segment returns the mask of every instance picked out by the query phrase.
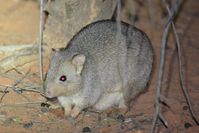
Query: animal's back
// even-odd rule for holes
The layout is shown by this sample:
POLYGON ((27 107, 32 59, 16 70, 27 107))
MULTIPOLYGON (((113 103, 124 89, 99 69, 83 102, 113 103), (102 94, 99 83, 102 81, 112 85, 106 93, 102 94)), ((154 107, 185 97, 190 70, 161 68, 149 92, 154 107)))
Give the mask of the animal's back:
MULTIPOLYGON (((120 46, 121 44, 124 48, 122 49, 126 49, 126 47, 125 42, 121 42, 126 40, 119 40, 120 42, 118 43, 119 45, 116 44, 116 38, 117 30, 116 23, 110 20, 102 20, 104 21, 99 21, 91 24, 85 27, 69 42, 69 46, 67 46, 68 51, 74 52, 75 51, 86 54, 86 56, 96 56, 106 58, 103 56, 109 56, 112 54, 118 54, 117 52, 118 47, 122 47, 120 46)), ((101 59, 100 57, 99 61, 101 59)))
POLYGON ((121 86, 124 92, 124 96, 127 102, 134 98, 143 91, 149 79, 153 60, 152 49, 150 42, 148 38, 145 33, 136 28, 125 23, 121 23, 121 29, 122 36, 117 37, 117 26, 116 22, 109 20, 103 20, 89 25, 84 28, 72 39, 67 47, 68 52, 75 52, 86 55, 87 62, 86 67, 90 70, 83 70, 87 72, 93 69, 99 78, 95 80, 100 80, 99 84, 104 84, 100 87, 106 88, 107 91, 115 91, 112 89, 117 86, 121 86))

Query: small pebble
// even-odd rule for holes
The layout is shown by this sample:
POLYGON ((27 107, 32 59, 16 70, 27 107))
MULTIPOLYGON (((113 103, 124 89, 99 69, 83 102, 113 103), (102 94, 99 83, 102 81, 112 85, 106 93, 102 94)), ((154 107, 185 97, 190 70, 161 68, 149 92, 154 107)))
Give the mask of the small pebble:
POLYGON ((27 129, 32 127, 34 125, 32 124, 34 123, 31 122, 23 124, 23 127, 27 129))
POLYGON ((188 110, 188 106, 183 106, 183 110, 188 110))
POLYGON ((45 103, 41 103, 41 107, 45 107, 49 108, 50 106, 50 104, 45 103))
POLYGON ((119 127, 122 129, 124 129, 124 126, 122 125, 119 127))
POLYGON ((187 121, 184 125, 185 128, 187 129, 193 126, 189 123, 187 121))
POLYGON ((165 11, 163 11, 162 14, 162 18, 164 18, 169 14, 165 11))
POLYGON ((91 129, 88 127, 84 127, 82 130, 83 133, 91 132, 91 129))
POLYGON ((101 121, 102 120, 101 116, 98 116, 98 121, 101 121))
POLYGON ((121 115, 118 115, 117 119, 123 122, 125 121, 125 117, 124 116, 120 114, 121 115))
POLYGON ((134 15, 134 21, 137 22, 139 21, 139 16, 138 15, 134 15))
POLYGON ((49 108, 43 107, 41 108, 41 112, 45 113, 49 112, 49 108))

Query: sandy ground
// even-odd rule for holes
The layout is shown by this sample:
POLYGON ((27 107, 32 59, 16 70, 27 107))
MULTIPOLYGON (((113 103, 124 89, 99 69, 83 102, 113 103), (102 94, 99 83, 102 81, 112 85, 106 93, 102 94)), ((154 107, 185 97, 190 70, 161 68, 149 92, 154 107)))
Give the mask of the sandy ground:
MULTIPOLYGON (((37 64, 20 72, 12 71, 6 74, 0 75, 0 133, 9 133, 13 132, 17 133, 30 132, 36 133, 40 132, 45 133, 78 133, 82 132, 105 133, 146 133, 150 131, 154 109, 154 104, 156 89, 160 43, 160 38, 162 33, 162 29, 159 30, 150 25, 145 11, 140 12, 140 19, 136 25, 147 33, 151 39, 154 49, 156 62, 155 60, 154 65, 153 72, 149 86, 149 91, 142 95, 135 101, 131 110, 127 114, 123 114, 115 109, 111 109, 103 113, 98 113, 91 110, 84 111, 76 120, 64 117, 62 109, 49 109, 47 104, 43 103, 47 100, 37 93, 22 91, 13 91, 12 86, 15 84, 17 87, 38 86, 39 80, 37 64), (17 86, 15 83, 22 79, 26 75, 25 79, 21 81, 17 86), (27 70, 30 70, 29 74, 25 74, 27 70)), ((159 122, 157 126, 159 132, 182 133, 199 133, 199 127, 194 122, 191 117, 184 97, 179 84, 177 54, 173 41, 172 40, 168 42, 167 51, 166 63, 162 94, 168 98, 168 103, 169 107, 163 106, 162 111, 169 124, 168 128, 166 128, 159 122)), ((36 41, 38 34, 39 10, 38 5, 36 2, 29 0, 1 0, 0 5, 0 45, 12 45, 31 44, 36 41)), ((198 43, 199 29, 198 25, 199 21, 198 13, 199 15, 199 1, 193 0, 189 0, 184 5, 181 13, 178 17, 177 24, 178 31, 183 48, 185 62, 186 80, 186 85, 190 94, 194 110, 199 120, 199 88, 199 58, 199 47, 198 43)), ((146 5, 141 8, 146 10, 146 5)))

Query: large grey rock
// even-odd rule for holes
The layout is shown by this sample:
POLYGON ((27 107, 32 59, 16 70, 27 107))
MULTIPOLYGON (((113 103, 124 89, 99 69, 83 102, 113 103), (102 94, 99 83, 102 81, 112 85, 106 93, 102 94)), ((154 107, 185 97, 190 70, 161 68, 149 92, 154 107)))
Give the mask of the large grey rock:
POLYGON ((45 4, 45 10, 49 13, 44 32, 44 41, 47 45, 47 52, 50 52, 51 48, 56 48, 65 47, 67 43, 81 28, 90 23, 99 20, 107 19, 111 18, 112 15, 114 10, 115 4, 115 0, 52 0, 54 1, 50 0, 45 4))

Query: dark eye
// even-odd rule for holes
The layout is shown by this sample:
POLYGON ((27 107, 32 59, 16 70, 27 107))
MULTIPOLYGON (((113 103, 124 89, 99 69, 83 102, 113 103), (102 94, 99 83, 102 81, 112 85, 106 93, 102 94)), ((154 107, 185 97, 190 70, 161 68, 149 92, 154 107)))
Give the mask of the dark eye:
POLYGON ((65 81, 67 80, 67 77, 64 75, 62 75, 59 80, 64 82, 65 81))

